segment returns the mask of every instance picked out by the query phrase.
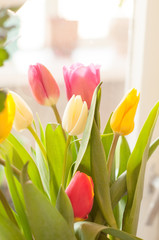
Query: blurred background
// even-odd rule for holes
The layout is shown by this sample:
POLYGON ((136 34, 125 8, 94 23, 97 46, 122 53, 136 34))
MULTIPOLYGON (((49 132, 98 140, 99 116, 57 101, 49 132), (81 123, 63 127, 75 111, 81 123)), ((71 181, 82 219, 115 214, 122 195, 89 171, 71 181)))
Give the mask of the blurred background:
MULTIPOLYGON (((28 83, 27 74, 29 65, 39 62, 45 65, 53 75, 58 83, 61 91, 61 96, 57 106, 62 115, 67 102, 62 69, 64 65, 68 66, 74 63, 79 62, 88 65, 92 63, 101 65, 102 96, 101 103, 101 124, 103 129, 107 119, 128 89, 135 87, 141 92, 141 100, 136 119, 135 131, 127 138, 132 148, 140 130, 150 110, 159 97, 159 29, 156 25, 159 21, 159 0, 126 0, 121 3, 119 0, 31 0, 24 1, 8 0, 0 0, 0 8, 9 8, 15 12, 7 10, 8 17, 3 25, 4 20, 3 16, 4 12, 0 10, 0 23, 4 28, 0 27, 0 44, 2 39, 3 44, 9 56, 0 49, 0 65, 4 64, 0 69, 0 87, 11 89, 21 95, 31 107, 34 114, 38 113, 43 124, 55 120, 52 112, 49 108, 38 105, 32 96, 28 83), (18 10, 19 4, 22 4, 18 10), (9 59, 4 61, 5 57, 9 59)), ((146 240, 158 240, 159 212, 158 207, 148 227, 146 223, 151 211, 158 201, 159 187, 157 182, 159 174, 158 152, 156 153, 148 167, 145 184, 144 199, 141 211, 140 223, 138 232, 138 236, 146 240)), ((25 132, 23 141, 29 145, 30 143, 29 135, 25 132)), ((159 136, 157 129, 155 138, 159 136)))

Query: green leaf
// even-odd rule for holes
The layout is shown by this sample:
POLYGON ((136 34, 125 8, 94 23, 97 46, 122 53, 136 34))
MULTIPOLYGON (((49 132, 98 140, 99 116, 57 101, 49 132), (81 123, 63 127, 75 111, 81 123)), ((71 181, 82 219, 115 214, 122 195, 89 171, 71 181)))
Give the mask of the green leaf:
POLYGON ((0 240, 25 240, 25 239, 18 228, 13 224, 14 223, 0 214, 0 240))
POLYGON ((128 199, 124 215, 124 224, 123 229, 128 232, 135 234, 137 229, 139 214, 140 206, 142 198, 143 193, 144 181, 145 171, 146 165, 148 158, 149 147, 153 131, 158 117, 159 111, 159 101, 153 108, 150 113, 140 133, 137 141, 133 151, 128 161, 127 170, 127 181, 128 199))
POLYGON ((55 205, 56 201, 56 199, 60 185, 61 185, 62 177, 62 173, 64 156, 66 143, 65 140, 61 126, 56 124, 48 124, 46 128, 45 137, 46 135, 46 148, 48 159, 50 175, 50 179, 51 195, 53 204, 55 205))
POLYGON ((72 230, 73 230, 74 217, 74 213, 72 207, 72 205, 69 199, 62 186, 61 186, 59 190, 59 191, 56 203, 56 207, 61 214, 65 219, 69 225, 72 230))
POLYGON ((29 222, 34 236, 35 240, 50 240, 54 239, 63 240, 75 240, 76 238, 71 229, 65 220, 55 207, 51 204, 44 194, 39 191, 30 181, 27 181, 27 166, 24 166, 24 168, 22 172, 22 183, 24 194, 25 201, 28 215, 29 222))
POLYGON ((46 162, 46 159, 44 157, 38 144, 36 142, 35 146, 36 152, 36 164, 39 171, 40 175, 45 191, 49 197, 50 194, 49 183, 49 177, 48 162, 46 162))
POLYGON ((84 155, 79 167, 78 170, 85 173, 90 176, 91 176, 91 166, 90 151, 90 144, 88 144, 87 148, 84 155))
POLYGON ((11 208, 10 207, 10 206, 2 191, 0 189, 0 200, 3 205, 4 208, 6 213, 12 222, 17 226, 18 226, 15 218, 11 208))
POLYGON ((100 129, 100 113, 99 109, 100 109, 101 95, 101 89, 99 89, 97 96, 96 106, 94 118, 99 129, 100 129))
POLYGON ((93 122, 96 106, 96 104, 98 92, 102 83, 102 81, 96 88, 94 92, 89 113, 85 129, 83 135, 79 151, 76 162, 74 167, 74 171, 73 173, 74 175, 77 170, 82 160, 87 148, 89 141, 91 133, 91 129, 92 129, 93 122))
POLYGON ((13 202, 21 224, 21 226, 24 232, 24 234, 27 240, 32 240, 32 235, 30 229, 30 228, 27 217, 25 211, 24 207, 20 199, 16 186, 14 179, 14 178, 9 161, 7 159, 6 164, 6 175, 9 187, 10 192, 12 197, 13 202))
POLYGON ((159 145, 159 138, 157 138, 151 145, 149 149, 148 157, 150 158, 151 156, 159 145))
POLYGON ((24 164, 29 161, 29 164, 28 169, 29 175, 31 179, 34 183, 40 190, 44 192, 43 186, 41 180, 39 172, 35 163, 31 156, 29 154, 20 142, 11 134, 8 136, 8 140, 12 146, 17 152, 21 159, 23 163, 24 164))
POLYGON ((122 173, 126 171, 127 167, 127 163, 131 153, 128 142, 127 141, 125 137, 124 136, 120 136, 119 140, 118 141, 118 147, 117 145, 118 150, 118 154, 119 158, 118 157, 119 166, 119 170, 118 175, 119 177, 122 173))
POLYGON ((38 114, 36 112, 36 115, 38 120, 40 131, 40 138, 44 146, 45 146, 45 133, 40 119, 38 114))
POLYGON ((124 232, 114 228, 108 227, 90 222, 77 222, 74 227, 75 229, 76 236, 78 240, 95 240, 99 233, 102 232, 106 234, 110 234, 110 235, 118 238, 124 240, 142 240, 139 238, 134 236, 129 234, 129 233, 124 232))
POLYGON ((91 164, 92 176, 94 184, 95 197, 98 203, 100 209, 105 219, 110 226, 116 227, 116 224, 115 219, 113 213, 111 202, 109 184, 108 170, 107 170, 105 154, 101 140, 100 133, 95 121, 94 121, 90 140, 91 152, 91 164))
POLYGON ((7 95, 7 94, 4 90, 0 90, 0 112, 2 112, 5 106, 5 102, 7 95))
POLYGON ((110 191, 111 197, 112 207, 114 208, 120 200, 127 192, 126 177, 126 170, 125 172, 121 174, 119 178, 111 185, 110 191))
POLYGON ((113 139, 113 132, 110 126, 110 121, 112 114, 111 114, 104 130, 102 137, 102 141, 105 153, 106 159, 107 160, 111 146, 113 139))

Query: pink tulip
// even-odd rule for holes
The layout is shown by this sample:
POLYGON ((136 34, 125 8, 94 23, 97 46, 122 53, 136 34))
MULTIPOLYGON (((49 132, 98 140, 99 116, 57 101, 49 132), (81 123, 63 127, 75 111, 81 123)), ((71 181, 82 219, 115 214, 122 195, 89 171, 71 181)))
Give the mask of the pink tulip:
POLYGON ((34 96, 38 103, 39 103, 42 105, 51 106, 56 104, 59 98, 60 94, 59 88, 54 78, 45 66, 39 63, 35 64, 37 65, 30 65, 28 72, 28 76, 30 85, 34 96))
POLYGON ((74 176, 71 181, 66 190, 66 194, 67 194, 71 202, 73 209, 74 213, 74 217, 78 219, 86 219, 91 210, 93 205, 94 193, 94 185, 91 177, 87 175, 84 173, 78 171, 74 176))
POLYGON ((90 108, 93 93, 95 89, 100 82, 100 66, 98 65, 94 65, 92 64, 88 66, 84 66, 83 64, 77 63, 78 64, 74 64, 69 68, 63 67, 63 71, 64 77, 67 93, 68 100, 72 97, 73 93, 75 95, 81 95, 82 99, 82 100, 87 102, 88 108, 90 108))

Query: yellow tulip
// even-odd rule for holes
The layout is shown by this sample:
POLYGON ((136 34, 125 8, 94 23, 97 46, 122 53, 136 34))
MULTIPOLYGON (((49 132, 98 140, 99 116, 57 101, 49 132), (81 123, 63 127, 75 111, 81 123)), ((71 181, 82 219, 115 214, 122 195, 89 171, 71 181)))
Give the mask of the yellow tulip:
POLYGON ((11 130, 14 119, 15 113, 15 104, 13 99, 11 95, 12 94, 7 94, 7 96, 5 100, 4 107, 4 108, 0 113, 0 143, 4 140, 6 139, 9 134, 11 130))
POLYGON ((27 104, 19 95, 14 92, 10 92, 14 100, 16 107, 15 117, 14 121, 13 126, 15 130, 19 131, 23 130, 27 128, 32 124, 33 120, 33 114, 31 110, 27 104))
POLYGON ((81 134, 84 130, 86 124, 88 113, 88 109, 87 104, 85 101, 83 102, 81 97, 80 95, 74 96, 76 95, 73 95, 67 104, 63 117, 62 124, 64 130, 66 130, 69 134, 70 135, 76 135, 81 134))
POLYGON ((117 107, 112 115, 110 122, 110 125, 112 129, 114 132, 119 134, 120 135, 127 135, 133 131, 134 127, 134 119, 137 108, 139 101, 140 97, 140 93, 137 97, 137 91, 136 89, 132 89, 124 98, 121 102, 117 107))

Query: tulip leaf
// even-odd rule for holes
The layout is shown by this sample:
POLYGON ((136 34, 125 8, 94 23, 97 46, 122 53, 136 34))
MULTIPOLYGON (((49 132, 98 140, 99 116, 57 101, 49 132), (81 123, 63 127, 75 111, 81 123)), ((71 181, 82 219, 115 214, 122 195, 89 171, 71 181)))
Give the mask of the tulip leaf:
POLYGON ((0 188, 0 201, 3 205, 3 210, 4 208, 7 215, 13 223, 17 226, 18 226, 15 218, 11 208, 10 207, 10 206, 2 191, 1 190, 0 188))
POLYGON ((114 208, 123 196, 126 195, 127 191, 126 178, 126 170, 125 172, 121 174, 117 180, 111 185, 110 190, 111 197, 112 207, 114 208))
POLYGON ((112 209, 110 193, 109 184, 108 170, 107 169, 106 161, 104 149, 101 140, 100 133, 95 121, 94 121, 92 129, 90 141, 91 151, 91 166, 92 176, 94 184, 95 197, 96 199, 103 216, 109 225, 116 228, 116 224, 112 209))
POLYGON ((48 196, 50 195, 49 190, 49 173, 48 166, 46 162, 46 160, 45 160, 40 148, 39 147, 39 146, 36 142, 36 164, 38 168, 40 176, 41 176, 42 181, 45 191, 48 195, 48 196))
POLYGON ((151 145, 149 149, 149 153, 148 156, 150 159, 151 156, 159 145, 159 138, 157 138, 151 145))
POLYGON ((40 190, 44 192, 43 186, 41 180, 39 172, 36 165, 34 161, 27 151, 19 141, 11 134, 8 136, 8 140, 12 146, 18 154, 23 162, 23 164, 24 164, 29 161, 30 163, 28 167, 28 169, 29 175, 31 179, 34 183, 40 190))
POLYGON ((98 92, 102 83, 102 81, 96 88, 93 95, 91 105, 89 112, 89 113, 86 125, 83 135, 80 147, 77 158, 74 168, 74 170, 73 175, 77 171, 80 164, 86 151, 89 141, 94 118, 96 106, 97 96, 98 96, 98 92))
POLYGON ((107 235, 108 234, 119 239, 124 240, 143 240, 130 234, 114 228, 103 226, 105 225, 100 225, 95 223, 89 222, 77 222, 74 227, 75 229, 76 236, 78 240, 94 240, 98 239, 96 238, 101 232, 107 235))
POLYGON ((69 225, 72 229, 73 231, 74 215, 74 214, 70 200, 64 190, 62 186, 61 186, 59 190, 59 191, 56 203, 56 207, 61 214, 65 219, 69 225))
POLYGON ((5 106, 5 101, 7 97, 7 93, 5 91, 1 90, 0 91, 0 112, 2 112, 5 106))
POLYGON ((51 193, 52 201, 54 204, 55 206, 56 200, 56 199, 60 185, 61 185, 62 177, 63 162, 64 158, 65 148, 66 145, 65 140, 61 126, 56 124, 48 124, 46 128, 45 137, 46 135, 46 148, 48 159, 50 171, 50 176, 51 174, 50 181, 51 193))
POLYGON ((32 236, 30 228, 28 221, 28 219, 26 215, 25 210, 18 193, 18 190, 17 190, 14 178, 10 164, 8 158, 6 161, 6 166, 5 171, 6 169, 6 175, 9 187, 9 188, 12 198, 14 205, 15 208, 18 215, 19 220, 24 232, 24 234, 27 240, 32 240, 32 236))
POLYGON ((16 226, 12 221, 6 218, 0 214, 0 239, 3 240, 25 240, 25 239, 18 228, 16 226))
POLYGON ((126 136, 120 136, 120 138, 118 140, 116 151, 116 159, 119 170, 118 172, 118 176, 119 176, 124 172, 126 171, 127 167, 127 163, 131 153, 128 142, 127 141, 125 137, 126 136))
POLYGON ((54 239, 63 240, 67 239, 68 240, 76 240, 76 238, 70 227, 62 216, 59 212, 49 201, 43 193, 39 191, 37 187, 33 185, 31 181, 27 181, 27 166, 25 165, 22 171, 21 180, 22 178, 22 184, 26 206, 29 221, 32 231, 35 240, 50 240, 54 239))
POLYGON ((102 141, 104 148, 106 159, 107 160, 109 153, 110 149, 113 139, 113 132, 110 126, 110 121, 112 114, 111 114, 104 130, 102 137, 102 141), (111 134, 112 132, 112 135, 107 135, 110 134, 111 134))
POLYGON ((124 215, 123 224, 124 222, 123 229, 124 230, 134 234, 136 233, 138 222, 140 206, 142 198, 143 192, 144 180, 146 164, 148 159, 149 147, 152 135, 157 119, 159 112, 159 101, 153 108, 150 113, 140 133, 137 141, 133 151, 128 161, 127 170, 127 183, 128 199, 124 215))

